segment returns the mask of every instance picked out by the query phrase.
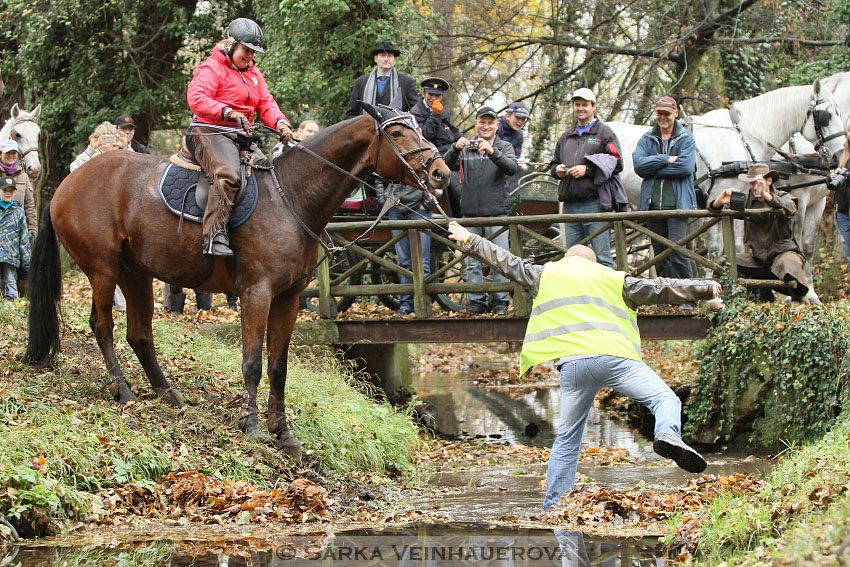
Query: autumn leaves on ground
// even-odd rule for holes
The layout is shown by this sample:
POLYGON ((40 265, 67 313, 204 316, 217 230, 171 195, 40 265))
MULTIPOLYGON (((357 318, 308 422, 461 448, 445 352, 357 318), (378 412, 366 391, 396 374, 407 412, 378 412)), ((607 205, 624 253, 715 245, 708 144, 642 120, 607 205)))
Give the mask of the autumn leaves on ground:
MULTIPOLYGON (((209 313, 172 316, 158 308, 154 328, 161 364, 187 403, 183 410, 175 410, 156 399, 126 341, 123 314, 115 317, 118 356, 140 399, 120 409, 107 396, 103 363, 88 327, 89 290, 83 277, 73 272, 64 283, 63 351, 52 371, 37 372, 19 363, 26 343, 26 304, 0 303, 0 445, 0 540, 12 538, 11 524, 22 538, 75 531, 76 537, 102 529, 128 532, 149 526, 246 525, 308 531, 418 522, 434 519, 404 504, 409 491, 428 492, 427 475, 438 470, 477 470, 483 467, 546 463, 549 450, 431 439, 417 430, 409 411, 374 402, 326 350, 293 349, 286 408, 306 452, 302 463, 290 463, 269 445, 247 440, 233 423, 242 386, 239 348, 199 332, 201 321, 237 321, 220 296, 209 313)), ((644 484, 626 490, 600 486, 588 477, 551 514, 515 519, 516 526, 563 527, 600 533, 616 533, 616 528, 635 528, 631 533, 666 534, 668 554, 687 561, 697 549, 711 565, 736 557, 734 564, 778 564, 785 549, 801 549, 814 558, 836 553, 850 533, 846 518, 850 517, 850 429, 842 424, 816 446, 793 450, 766 479, 740 474, 727 476, 703 475, 678 488, 644 484)), ((686 348, 649 345, 646 352, 651 364, 678 383, 692 381, 697 371, 686 348)), ((459 370, 458 350, 417 349, 419 371, 459 370)), ((624 449, 590 447, 583 451, 582 460, 613 467, 636 464, 624 449)), ((469 377, 481 386, 522 382, 516 375, 472 370, 469 377)), ((543 367, 533 379, 553 380, 543 367)), ((259 397, 264 401, 269 387, 264 376, 259 397)))

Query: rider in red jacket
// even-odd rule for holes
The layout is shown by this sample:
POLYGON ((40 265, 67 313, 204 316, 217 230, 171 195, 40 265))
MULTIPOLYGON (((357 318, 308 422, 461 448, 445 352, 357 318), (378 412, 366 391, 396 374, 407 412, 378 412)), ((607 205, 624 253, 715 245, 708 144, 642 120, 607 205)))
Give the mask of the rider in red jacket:
POLYGON ((196 69, 187 91, 187 99, 194 116, 186 135, 187 144, 204 171, 211 176, 211 186, 203 223, 203 253, 211 255, 232 256, 227 231, 227 225, 234 198, 241 181, 239 151, 249 149, 255 111, 263 123, 278 130, 282 142, 288 142, 292 135, 289 122, 270 93, 262 75, 253 62, 254 52, 264 52, 264 40, 261 28, 250 19, 238 18, 227 27, 225 47, 217 46, 210 57, 196 69))

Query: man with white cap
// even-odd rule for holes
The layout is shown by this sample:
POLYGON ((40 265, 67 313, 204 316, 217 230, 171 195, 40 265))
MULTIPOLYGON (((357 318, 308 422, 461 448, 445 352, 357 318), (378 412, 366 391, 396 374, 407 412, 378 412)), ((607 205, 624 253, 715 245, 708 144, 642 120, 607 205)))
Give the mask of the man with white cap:
MULTIPOLYGON (((562 209, 563 214, 602 213, 598 186, 619 174, 623 167, 619 140, 611 128, 595 117, 596 103, 595 93, 588 88, 580 88, 573 93, 572 102, 576 123, 561 136, 556 145, 550 169, 551 175, 559 180, 559 201, 563 202, 562 209), (608 162, 609 168, 603 172, 600 168, 600 154, 608 154, 601 159, 608 162)), ((569 248, 605 226, 605 222, 564 223, 565 246, 569 248)), ((605 230, 589 242, 600 264, 614 268, 610 244, 610 230, 605 230)))

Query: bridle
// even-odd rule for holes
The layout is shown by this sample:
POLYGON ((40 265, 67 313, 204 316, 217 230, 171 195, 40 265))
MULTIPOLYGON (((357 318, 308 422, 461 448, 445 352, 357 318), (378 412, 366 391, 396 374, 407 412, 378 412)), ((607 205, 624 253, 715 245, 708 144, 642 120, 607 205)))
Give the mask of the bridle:
MULTIPOLYGON (((441 157, 435 145, 425 139, 417 125, 415 117, 411 114, 395 112, 397 114, 380 123, 375 119, 376 135, 376 141, 380 140, 380 136, 384 136, 398 159, 399 163, 399 178, 401 178, 402 166, 406 166, 408 170, 422 190, 428 192, 429 190, 425 182, 408 162, 406 158, 410 155, 418 152, 419 161, 423 171, 427 172, 435 160, 441 157), (403 152, 399 150, 386 130, 388 127, 396 124, 412 129, 418 136, 419 147, 403 152), (423 155, 426 150, 430 151, 430 157, 426 160, 423 155)), ((376 143, 374 169, 377 170, 380 148, 380 143, 376 143)))
MULTIPOLYGON (((15 133, 16 135, 15 128, 16 126, 22 123, 29 122, 33 122, 38 126, 37 122, 34 118, 30 117, 25 117, 21 118, 14 118, 10 131, 10 139, 14 139, 15 133)), ((20 155, 20 159, 22 159, 27 155, 32 152, 38 153, 38 146, 36 141, 36 145, 33 146, 26 149, 21 149, 20 155)))
POLYGON ((799 131, 802 132, 810 117, 812 119, 818 141, 814 146, 816 151, 821 154, 821 148, 825 148, 827 142, 833 139, 846 136, 847 131, 843 129, 832 134, 828 135, 824 135, 824 129, 828 126, 832 119, 832 114, 829 110, 816 108, 819 105, 828 102, 833 102, 826 98, 818 98, 813 91, 812 98, 807 113, 806 117, 799 131))

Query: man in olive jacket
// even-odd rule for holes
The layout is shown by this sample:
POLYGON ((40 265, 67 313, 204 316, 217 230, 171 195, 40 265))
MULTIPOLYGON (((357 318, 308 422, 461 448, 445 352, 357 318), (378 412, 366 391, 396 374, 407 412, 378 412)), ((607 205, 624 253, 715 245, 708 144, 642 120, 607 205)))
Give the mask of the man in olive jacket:
MULTIPOLYGON (((805 297, 812 285, 805 269, 805 258, 793 234, 792 218, 797 212, 796 200, 788 193, 773 189, 773 184, 778 178, 778 173, 764 163, 756 163, 750 166, 747 173, 739 175, 739 179, 750 183, 750 190, 745 207, 749 209, 771 208, 781 210, 782 215, 769 215, 745 220, 744 241, 751 252, 736 254, 738 277, 760 279, 776 279, 786 282, 790 287, 789 295, 798 302, 805 297)), ((719 210, 730 203, 733 189, 726 189, 712 202, 708 204, 709 210, 719 210)), ((759 290, 760 298, 769 302, 774 298, 772 290, 759 290)))
MULTIPOLYGON (((616 165, 610 173, 609 179, 619 174, 623 167, 619 140, 613 130, 596 117, 596 96, 589 88, 580 88, 572 96, 573 112, 576 119, 575 125, 562 134, 556 145, 550 168, 551 175, 559 180, 559 200, 563 203, 562 210, 564 214, 598 213, 602 212, 597 184, 597 167, 586 156, 598 154, 608 154, 616 158, 616 165)), ((579 223, 564 223, 563 227, 566 247, 570 247, 605 226, 605 222, 583 222, 579 223)), ((591 240, 591 245, 600 263, 609 267, 614 267, 610 244, 610 230, 606 230, 591 240)))
MULTIPOLYGON (((515 152, 510 143, 497 138, 498 116, 490 106, 484 106, 477 111, 475 123, 476 137, 472 141, 462 136, 448 149, 443 157, 447 165, 454 171, 460 171, 461 211, 463 217, 486 217, 507 216, 510 208, 510 200, 507 184, 508 178, 516 173, 518 167, 515 152)), ((473 313, 484 313, 490 310, 497 314, 506 313, 509 307, 508 292, 491 293, 489 303, 486 293, 468 293, 469 311, 473 313)), ((469 282, 483 282, 481 263, 470 257, 467 263, 467 278, 469 282)), ((471 230, 489 239, 501 226, 472 227, 471 230)), ((505 231, 492 239, 495 245, 509 249, 509 233, 505 231)), ((508 281, 503 275, 497 272, 492 281, 508 281)))
POLYGON ((721 286, 712 280, 642 279, 597 264, 592 249, 582 245, 571 246, 562 260, 534 265, 489 242, 453 221, 449 224, 450 238, 463 243, 463 251, 494 266, 529 290, 534 300, 523 344, 520 373, 541 362, 554 361, 560 372, 560 419, 557 437, 553 444, 547 472, 546 494, 543 507, 546 511, 558 502, 565 493, 573 488, 584 426, 596 394, 603 387, 611 387, 647 406, 655 417, 655 436, 653 450, 663 457, 672 459, 687 472, 700 473, 706 468, 705 459, 681 440, 681 404, 677 396, 655 372, 642 361, 636 310, 637 306, 658 303, 676 303, 719 297, 721 286))

